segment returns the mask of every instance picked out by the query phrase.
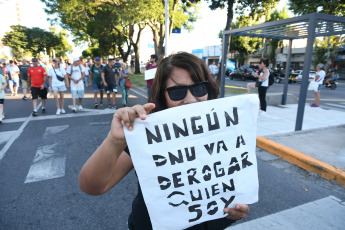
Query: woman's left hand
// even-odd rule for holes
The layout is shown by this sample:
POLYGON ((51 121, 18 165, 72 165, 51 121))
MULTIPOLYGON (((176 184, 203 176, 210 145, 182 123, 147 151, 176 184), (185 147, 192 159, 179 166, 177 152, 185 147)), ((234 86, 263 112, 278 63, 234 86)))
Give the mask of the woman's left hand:
POLYGON ((235 208, 224 208, 224 212, 228 214, 229 215, 225 217, 232 220, 238 220, 243 218, 246 217, 246 216, 249 211, 249 206, 246 204, 237 204, 236 203, 235 208))

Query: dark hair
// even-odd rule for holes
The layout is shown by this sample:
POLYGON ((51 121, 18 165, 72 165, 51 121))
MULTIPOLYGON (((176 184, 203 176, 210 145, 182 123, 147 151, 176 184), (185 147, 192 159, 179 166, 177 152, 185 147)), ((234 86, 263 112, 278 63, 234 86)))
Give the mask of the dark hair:
POLYGON ((149 95, 148 102, 155 103, 156 107, 153 112, 161 111, 162 110, 167 109, 167 105, 165 95, 165 91, 167 83, 173 69, 177 67, 186 70, 190 75, 193 82, 198 82, 207 81, 211 84, 208 90, 208 100, 215 99, 218 97, 219 92, 219 88, 217 84, 211 76, 210 76, 208 68, 204 61, 194 55, 184 52, 179 52, 179 53, 171 55, 165 58, 159 63, 151 89, 149 95))
POLYGON ((260 58, 260 63, 264 63, 267 68, 269 65, 269 59, 267 58, 260 58))
POLYGON ((155 59, 156 63, 158 60, 158 56, 154 54, 150 56, 152 57, 151 58, 155 59))
POLYGON ((11 64, 15 62, 12 60, 9 61, 10 65, 11 64))

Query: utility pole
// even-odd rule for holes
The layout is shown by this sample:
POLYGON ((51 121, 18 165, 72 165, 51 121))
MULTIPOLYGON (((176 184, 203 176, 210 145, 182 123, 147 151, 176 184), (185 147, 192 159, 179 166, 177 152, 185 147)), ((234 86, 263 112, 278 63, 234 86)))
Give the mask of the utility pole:
POLYGON ((169 0, 165 0, 165 57, 167 57, 168 53, 168 44, 169 28, 169 0))

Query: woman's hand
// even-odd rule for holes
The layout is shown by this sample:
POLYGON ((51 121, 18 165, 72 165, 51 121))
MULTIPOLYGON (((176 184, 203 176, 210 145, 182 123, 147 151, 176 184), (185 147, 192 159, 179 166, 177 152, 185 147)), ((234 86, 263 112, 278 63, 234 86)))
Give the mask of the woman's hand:
POLYGON ((226 218, 234 220, 238 220, 243 218, 246 217, 246 216, 249 211, 249 206, 246 204, 237 204, 236 203, 235 208, 224 208, 224 212, 228 214, 228 216, 226 216, 226 218))
POLYGON ((151 103, 146 103, 148 104, 140 105, 136 105, 132 107, 125 107, 117 110, 113 117, 112 123, 111 126, 110 136, 116 140, 124 140, 125 138, 124 132, 123 129, 123 124, 129 131, 133 130, 134 126, 134 120, 139 117, 141 120, 145 120, 147 115, 148 114, 149 114, 151 110, 155 108, 155 104, 151 103))

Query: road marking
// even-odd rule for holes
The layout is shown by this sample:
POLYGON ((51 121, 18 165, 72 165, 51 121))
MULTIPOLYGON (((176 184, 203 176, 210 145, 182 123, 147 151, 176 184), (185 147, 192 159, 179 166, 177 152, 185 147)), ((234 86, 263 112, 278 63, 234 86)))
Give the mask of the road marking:
MULTIPOLYGON (((345 99, 320 99, 320 101, 336 101, 345 102, 345 99)), ((314 101, 316 99, 314 98, 307 98, 306 100, 310 101, 314 101)))
POLYGON ((226 88, 230 88, 239 89, 248 89, 243 87, 238 87, 234 86, 225 85, 226 88))
POLYGON ((56 178, 63 177, 65 174, 66 154, 61 154, 57 153, 52 149, 59 143, 55 143, 55 144, 44 146, 39 147, 34 158, 33 163, 30 168, 28 174, 24 183, 29 183, 56 178))
POLYGON ((330 106, 338 107, 341 108, 345 108, 345 105, 342 105, 330 103, 325 103, 325 105, 330 106))
MULTIPOLYGON (((10 139, 2 149, 1 148, 0 155, 0 161, 2 160, 4 156, 7 151, 11 146, 16 139, 20 136, 24 129, 32 118, 33 118, 32 115, 29 115, 29 116, 25 121, 20 127, 11 137, 10 139)), ((41 107, 41 103, 37 106, 37 110, 41 107)))
POLYGON ((69 127, 69 125, 63 125, 59 126, 47 127, 45 133, 44 132, 43 138, 46 138, 52 135, 54 135, 60 132, 61 132, 69 127))
POLYGON ((4 132, 0 132, 0 144, 2 144, 8 141, 9 141, 12 136, 16 131, 2 131, 4 132))
POLYGON ((147 95, 145 95, 137 91, 132 88, 131 91, 132 91, 147 99, 148 98, 147 95))
POLYGON ((345 213, 345 203, 333 196, 328 197, 311 202, 289 209, 273 214, 253 220, 227 228, 225 230, 249 230, 253 229, 260 230, 281 230, 292 229, 296 230, 315 229, 344 229, 345 223, 344 213, 345 213))
POLYGON ((108 121, 106 122, 93 122, 89 124, 91 125, 107 125, 111 123, 108 121))

